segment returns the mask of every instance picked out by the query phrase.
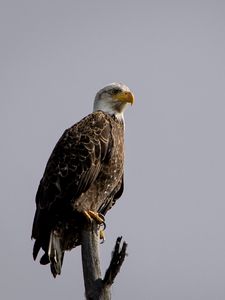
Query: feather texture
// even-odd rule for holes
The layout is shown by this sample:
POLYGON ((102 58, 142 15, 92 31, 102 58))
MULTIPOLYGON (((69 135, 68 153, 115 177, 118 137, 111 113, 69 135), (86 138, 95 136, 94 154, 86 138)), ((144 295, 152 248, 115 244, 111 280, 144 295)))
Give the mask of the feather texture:
POLYGON ((34 260, 36 257, 41 247, 45 253, 41 260, 42 264, 51 262, 51 270, 54 276, 60 273, 64 251, 79 245, 80 241, 79 235, 83 220, 79 213, 85 210, 92 210, 105 214, 111 208, 118 196, 119 191, 121 196, 123 188, 123 171, 124 151, 123 147, 124 141, 124 132, 123 123, 115 118, 101 111, 97 111, 89 115, 73 126, 66 130, 56 145, 48 161, 43 177, 40 182, 36 197, 36 212, 33 225, 32 236, 35 240, 33 252, 34 260))
POLYGON ((124 187, 124 118, 123 113, 128 103, 133 104, 134 100, 134 96, 127 86, 120 83, 112 83, 99 91, 96 95, 94 102, 94 112, 90 114, 64 132, 55 147, 48 161, 42 178, 39 185, 36 196, 36 209, 32 231, 32 236, 35 240, 33 251, 33 257, 35 260, 41 248, 45 252, 40 260, 41 265, 50 263, 51 271, 54 277, 60 274, 63 262, 64 252, 80 245, 81 239, 81 232, 87 221, 84 216, 84 212, 90 210, 105 215, 108 211, 122 195, 124 187))

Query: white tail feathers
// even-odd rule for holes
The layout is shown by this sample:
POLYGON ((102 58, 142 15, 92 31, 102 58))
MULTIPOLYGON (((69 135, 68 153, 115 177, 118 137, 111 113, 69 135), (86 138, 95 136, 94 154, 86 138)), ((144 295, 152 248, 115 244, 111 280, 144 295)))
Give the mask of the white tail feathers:
POLYGON ((63 261, 64 251, 62 250, 61 243, 61 238, 56 232, 52 231, 51 230, 50 238, 49 242, 48 255, 50 261, 50 265, 51 271, 54 277, 55 277, 61 273, 61 270, 63 261))

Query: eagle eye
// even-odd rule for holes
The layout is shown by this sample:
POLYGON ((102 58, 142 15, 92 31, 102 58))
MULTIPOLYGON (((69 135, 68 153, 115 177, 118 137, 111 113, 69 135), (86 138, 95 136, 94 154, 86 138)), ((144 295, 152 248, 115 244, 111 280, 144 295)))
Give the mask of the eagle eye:
POLYGON ((118 93, 122 91, 118 88, 114 88, 113 90, 112 88, 111 94, 114 95, 118 94, 118 93))

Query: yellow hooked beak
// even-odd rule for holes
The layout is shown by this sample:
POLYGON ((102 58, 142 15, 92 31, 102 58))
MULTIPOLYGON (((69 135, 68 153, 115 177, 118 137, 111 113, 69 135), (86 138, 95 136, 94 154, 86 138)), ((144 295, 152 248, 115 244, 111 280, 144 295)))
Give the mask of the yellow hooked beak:
POLYGON ((122 102, 129 103, 132 105, 134 102, 134 96, 132 92, 128 91, 123 91, 118 93, 114 96, 113 97, 113 98, 122 102))

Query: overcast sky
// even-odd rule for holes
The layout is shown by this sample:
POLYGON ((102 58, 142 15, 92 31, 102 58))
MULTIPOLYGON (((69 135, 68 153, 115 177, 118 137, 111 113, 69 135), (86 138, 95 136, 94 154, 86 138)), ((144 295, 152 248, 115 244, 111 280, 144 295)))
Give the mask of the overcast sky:
POLYGON ((22 299, 84 299, 80 247, 66 254, 61 276, 54 280, 49 269, 32 260, 33 243, 30 239, 31 229, 35 208, 35 194, 47 160, 55 144, 64 130, 92 111, 93 99, 98 90, 112 81, 122 81, 132 89, 136 97, 135 105, 126 111, 126 143, 125 192, 114 208, 107 215, 106 243, 101 246, 102 270, 106 269, 117 236, 122 235, 128 244, 129 254, 113 287, 113 299, 192 300, 225 300, 225 155, 224 127, 225 123, 225 2, 221 0, 215 1, 173 1, 167 0, 105 1, 46 0, 30 1, 0 0, 0 134, 1 138, 0 173, 1 184, 0 235, 0 297, 5 300, 22 299))

